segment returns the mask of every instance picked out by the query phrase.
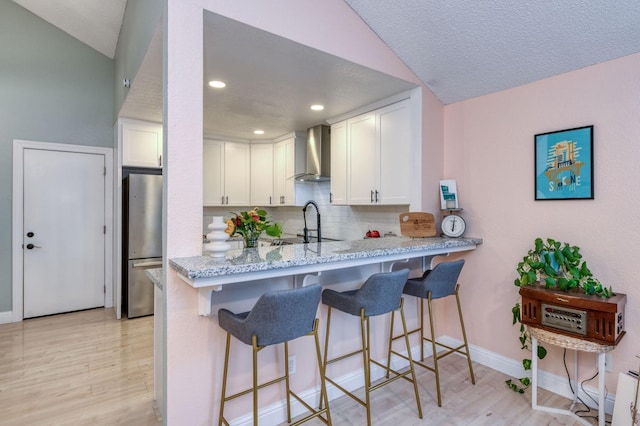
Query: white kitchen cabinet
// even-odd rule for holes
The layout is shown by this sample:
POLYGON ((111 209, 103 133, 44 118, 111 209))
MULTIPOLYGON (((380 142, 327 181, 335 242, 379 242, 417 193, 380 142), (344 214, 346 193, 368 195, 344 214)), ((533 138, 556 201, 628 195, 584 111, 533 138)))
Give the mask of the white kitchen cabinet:
POLYGON ((203 144, 203 205, 208 206, 248 206, 250 202, 250 148, 249 144, 204 139, 203 144))
POLYGON ((250 151, 251 155, 250 160, 250 205, 263 207, 272 206, 274 202, 274 147, 272 143, 266 144, 250 144, 250 151))
POLYGON ((347 120, 348 148, 348 171, 347 184, 348 204, 353 205, 371 204, 375 203, 375 192, 378 188, 379 170, 379 152, 376 135, 375 113, 371 112, 347 120))
POLYGON ((409 101, 404 101, 387 106, 376 111, 376 132, 379 138, 380 162, 380 171, 378 203, 389 205, 409 204, 411 200, 411 165, 414 152, 411 148, 411 134, 409 101))
POLYGON ((410 114, 407 101, 402 101, 350 119, 346 120, 347 154, 347 205, 395 204, 410 204, 411 149, 410 128, 410 114))
POLYGON ((157 123, 126 119, 120 119, 120 133, 122 141, 122 162, 123 166, 128 166, 152 168, 162 168, 162 148, 163 144, 162 125, 157 123))
POLYGON ((347 121, 343 121, 335 123, 331 126, 331 179, 330 202, 334 205, 343 205, 347 204, 347 144, 348 140, 347 135, 347 121))
POLYGON ((226 205, 239 206, 246 206, 250 205, 250 145, 242 143, 225 142, 225 172, 224 177, 225 199, 226 205))
POLYGON ((206 206, 220 206, 224 204, 224 141, 210 140, 205 139, 203 142, 203 204, 206 206))
POLYGON ((298 194, 303 192, 301 186, 311 184, 303 184, 295 182, 292 178, 295 174, 301 172, 304 168, 305 164, 306 146, 305 148, 306 138, 301 135, 296 134, 285 139, 275 143, 274 148, 274 206, 292 206, 304 201, 296 200, 303 195, 298 194))

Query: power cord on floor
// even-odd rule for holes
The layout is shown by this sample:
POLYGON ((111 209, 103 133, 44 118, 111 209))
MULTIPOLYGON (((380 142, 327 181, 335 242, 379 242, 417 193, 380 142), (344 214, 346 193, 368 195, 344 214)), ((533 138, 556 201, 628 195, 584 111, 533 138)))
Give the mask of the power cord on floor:
MULTIPOLYGON (((563 354, 563 362, 565 370, 567 375, 568 381, 569 386, 572 393, 581 404, 587 408, 582 410, 577 410, 573 413, 582 418, 588 418, 597 420, 599 419, 598 415, 583 415, 591 413, 591 408, 582 400, 577 392, 573 388, 571 379, 566 360, 567 349, 564 347, 563 354)), ((586 392, 584 388, 584 384, 594 379, 598 376, 599 372, 597 369, 594 374, 589 378, 582 381, 579 385, 585 395, 591 399, 596 407, 599 407, 598 401, 595 400, 590 394, 586 392)), ((605 386, 605 401, 608 392, 605 386)), ((605 419, 605 423, 610 424, 611 422, 605 419)))

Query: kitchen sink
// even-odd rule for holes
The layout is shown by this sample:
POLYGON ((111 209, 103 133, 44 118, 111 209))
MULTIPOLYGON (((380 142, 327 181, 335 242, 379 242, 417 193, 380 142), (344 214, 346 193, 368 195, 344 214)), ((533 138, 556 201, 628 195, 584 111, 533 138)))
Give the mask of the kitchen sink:
MULTIPOLYGON (((304 240, 302 236, 274 239, 271 244, 273 246, 289 245, 296 244, 303 244, 304 240)), ((337 239, 327 238, 323 237, 321 242, 328 242, 343 241, 337 239)), ((309 237, 310 243, 317 243, 317 238, 315 237, 309 237)))

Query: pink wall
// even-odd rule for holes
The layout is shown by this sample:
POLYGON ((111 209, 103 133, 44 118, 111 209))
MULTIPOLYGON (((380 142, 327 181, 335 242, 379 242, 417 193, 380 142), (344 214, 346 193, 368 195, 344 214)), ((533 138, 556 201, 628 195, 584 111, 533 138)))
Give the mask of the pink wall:
MULTIPOLYGON (((634 188, 640 180, 640 168, 637 164, 640 153, 640 121, 638 115, 640 95, 640 53, 501 92, 446 106, 444 114, 444 154, 445 176, 456 179, 470 235, 484 237, 484 244, 468 260, 461 280, 465 283, 461 294, 471 343, 514 359, 521 359, 527 354, 519 349, 516 328, 511 325, 511 308, 518 299, 517 289, 514 285, 515 267, 531 246, 536 237, 549 237, 579 246, 594 275, 616 291, 627 294, 628 300, 626 314, 627 334, 613 353, 613 374, 608 375, 608 390, 614 392, 618 372, 637 367, 638 343, 640 339, 638 303, 640 288, 636 282, 640 228, 636 223, 640 210, 640 193, 634 188), (533 177, 534 173, 533 142, 534 134, 594 124, 594 200, 552 201, 534 201, 533 177)), ((540 367, 560 375, 558 352, 540 367)), ((584 375, 590 375, 596 367, 585 362, 584 375)), ((455 329, 443 330, 445 334, 457 336, 455 329)))
MULTIPOLYGON (((165 9, 164 23, 165 60, 164 103, 165 153, 166 163, 165 171, 166 259, 201 254, 202 203, 201 196, 201 169, 193 165, 202 163, 200 144, 202 139, 202 74, 202 11, 196 0, 169 0, 165 9), (197 26, 189 23, 197 20, 197 26)), ((212 424, 217 417, 224 335, 217 325, 217 317, 199 317, 197 292, 179 279, 174 271, 165 269, 166 333, 166 410, 164 414, 166 423, 191 425, 212 424)), ((229 17, 401 78, 421 84, 415 76, 354 13, 342 0, 309 1, 281 0, 267 2, 241 1, 228 2, 203 0, 199 3, 206 9, 229 17)), ((442 119, 430 119, 423 126, 423 139, 436 154, 425 159, 425 168, 433 174, 442 169, 442 119)), ((441 117, 443 108, 431 93, 423 87, 422 102, 429 109, 430 117, 441 117)), ((437 182, 433 183, 433 193, 437 195, 437 182)))

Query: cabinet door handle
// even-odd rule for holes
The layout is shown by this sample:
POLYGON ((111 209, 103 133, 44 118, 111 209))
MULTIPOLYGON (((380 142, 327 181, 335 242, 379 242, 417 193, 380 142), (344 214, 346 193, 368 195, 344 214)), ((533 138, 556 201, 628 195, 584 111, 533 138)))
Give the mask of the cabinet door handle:
POLYGON ((221 205, 224 205, 225 204, 224 200, 224 196, 221 196, 221 205))
POLYGON ((227 206, 229 204, 228 197, 227 195, 225 198, 225 199, 227 206))
POLYGON ((162 167, 162 155, 160 155, 159 158, 159 166, 162 167))
POLYGON ((372 189, 370 192, 370 202, 373 203, 374 201, 374 192, 372 189))
POLYGON ((272 196, 270 196, 269 199, 269 205, 273 204, 272 203, 272 196))
POLYGON ((330 191, 329 196, 329 200, 331 204, 333 200, 333 195, 330 191))
POLYGON ((379 203, 379 191, 377 190, 375 190, 375 202, 378 203, 379 203))

